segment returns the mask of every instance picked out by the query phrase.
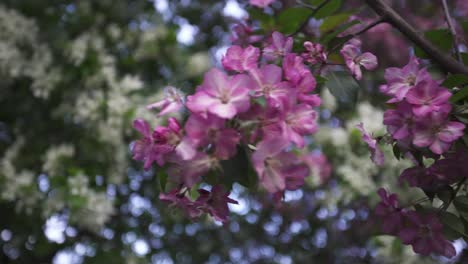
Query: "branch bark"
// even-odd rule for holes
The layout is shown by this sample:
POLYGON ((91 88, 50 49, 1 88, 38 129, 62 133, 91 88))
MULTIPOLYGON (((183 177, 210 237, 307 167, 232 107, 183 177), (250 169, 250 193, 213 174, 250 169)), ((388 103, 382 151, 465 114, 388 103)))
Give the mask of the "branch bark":
POLYGON ((406 21, 391 7, 382 0, 365 0, 368 6, 372 8, 375 12, 386 20, 386 22, 390 24, 397 29, 410 40, 420 47, 424 51, 426 52, 431 59, 439 64, 443 70, 452 73, 468 74, 468 67, 467 67, 450 56, 441 51, 426 39, 416 32, 416 30, 406 21))
POLYGON ((446 0, 441 0, 443 7, 447 23, 450 31, 453 37, 454 45, 454 47, 458 61, 463 62, 459 48, 458 37, 454 26, 452 20, 450 13, 450 11, 446 0))

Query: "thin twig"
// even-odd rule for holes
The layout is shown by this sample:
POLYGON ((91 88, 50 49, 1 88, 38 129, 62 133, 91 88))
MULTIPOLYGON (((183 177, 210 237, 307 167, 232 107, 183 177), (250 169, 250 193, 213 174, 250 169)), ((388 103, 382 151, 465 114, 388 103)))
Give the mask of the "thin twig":
POLYGON ((457 194, 467 179, 467 178, 464 177, 457 185, 456 189, 454 191, 451 196, 450 200, 446 203, 444 203, 442 209, 441 207, 440 211, 445 211, 450 205, 454 200, 455 199, 457 194))
POLYGON ((366 27, 359 31, 350 35, 350 36, 355 37, 360 35, 366 32, 376 26, 386 21, 384 17, 380 17, 380 18, 373 22, 367 25, 366 27))
POLYGON ((304 30, 308 24, 309 20, 316 15, 316 13, 330 1, 331 0, 325 0, 320 4, 318 5, 306 19, 299 27, 296 31, 290 34, 289 36, 293 36, 304 30))
POLYGON ((309 4, 302 2, 304 1, 298 0, 295 2, 299 5, 309 9, 313 10, 317 9, 315 7, 309 4))
POLYGON ((445 72, 455 73, 468 74, 468 67, 459 62, 448 55, 441 51, 430 42, 419 34, 418 34, 416 30, 393 9, 386 3, 382 0, 365 0, 368 6, 370 7, 378 14, 382 17, 385 17, 387 22, 397 29, 410 40, 418 46, 434 60, 445 72))
POLYGON ((447 2, 446 0, 441 0, 443 7, 445 15, 446 20, 450 31, 453 37, 454 42, 454 46, 457 58, 461 63, 462 61, 461 52, 460 54, 458 39, 454 25, 453 26, 452 20, 447 2))
POLYGON ((360 35, 366 32, 376 26, 386 21, 384 17, 380 17, 380 18, 373 22, 369 24, 365 27, 359 31, 355 33, 344 36, 344 40, 337 44, 329 50, 329 54, 333 52, 342 45, 344 44, 351 39, 360 35), (349 36, 349 40, 348 38, 349 36))

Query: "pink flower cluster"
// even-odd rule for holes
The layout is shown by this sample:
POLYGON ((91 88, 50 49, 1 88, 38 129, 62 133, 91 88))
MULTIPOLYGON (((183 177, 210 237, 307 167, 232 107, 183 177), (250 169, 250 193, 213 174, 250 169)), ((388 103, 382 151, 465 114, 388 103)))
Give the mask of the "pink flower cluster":
POLYGON ((182 209, 190 218, 194 218, 198 217, 204 213, 207 213, 219 221, 226 222, 229 212, 227 203, 238 204, 238 202, 229 198, 227 193, 226 193, 221 185, 214 185, 210 191, 203 189, 198 189, 199 197, 194 201, 188 198, 185 194, 188 189, 175 189, 168 193, 161 193, 159 197, 161 201, 167 202, 172 206, 182 209))
POLYGON ((210 172, 222 174, 221 161, 233 158, 238 151, 245 151, 258 175, 260 185, 267 191, 277 197, 281 197, 284 191, 299 189, 304 183, 304 178, 310 174, 310 166, 297 154, 291 151, 293 147, 302 148, 306 145, 304 137, 316 133, 318 113, 313 108, 320 105, 320 98, 313 92, 316 86, 316 79, 305 65, 301 56, 291 52, 292 40, 275 31, 272 36, 271 41, 260 53, 260 48, 235 46, 230 47, 221 62, 226 71, 214 68, 207 72, 201 85, 197 87, 195 93, 185 99, 181 97, 181 93, 171 88, 165 99, 149 106, 158 108, 165 114, 187 107, 189 115, 183 126, 174 118, 168 118, 168 126, 159 126, 152 131, 148 123, 142 120, 134 120, 134 127, 144 136, 135 143, 133 149, 134 159, 143 161, 145 169, 149 169, 155 162, 159 167, 164 166, 175 189, 168 193, 161 194, 161 199, 183 209, 189 216, 196 217, 204 212, 221 221, 227 221, 227 203, 236 203, 216 187, 210 192, 199 189, 199 197, 194 201, 186 196, 186 191, 202 181, 202 177, 210 172), (272 60, 281 63, 282 67, 267 63, 272 60))
POLYGON ((439 155, 448 151, 454 141, 462 137, 465 124, 450 120, 450 112, 452 108, 449 101, 452 94, 445 88, 440 86, 438 81, 433 80, 425 68, 420 69, 420 64, 418 60, 413 57, 408 64, 402 68, 388 68, 385 72, 385 77, 387 84, 380 87, 381 92, 392 97, 388 102, 395 104, 395 109, 385 111, 384 123, 392 137, 402 146, 410 147, 412 143, 416 147, 423 148, 427 147, 434 153, 439 155))
POLYGON ((369 52, 361 53, 361 47, 362 43, 356 39, 351 40, 351 41, 344 45, 340 52, 344 59, 346 65, 351 72, 354 77, 358 80, 362 80, 362 73, 361 66, 368 70, 373 70, 377 68, 378 64, 376 56, 369 52))
POLYGON ((465 163, 468 159, 468 152, 460 150, 456 152, 447 154, 444 159, 438 159, 430 167, 418 166, 406 169, 400 176, 400 181, 406 181, 412 187, 418 187, 428 191, 436 191, 441 187, 449 185, 459 181, 468 174, 468 165, 465 163))
POLYGON ((424 213, 408 210, 400 207, 397 194, 388 194, 385 189, 381 188, 378 193, 381 198, 381 202, 377 206, 374 213, 382 220, 382 229, 384 233, 397 236, 401 239, 404 244, 408 245, 412 245, 414 251, 419 254, 428 255, 432 253, 450 258, 455 256, 456 252, 454 247, 451 242, 446 239, 443 234, 443 226, 435 213, 424 213))
MULTIPOLYGON (((400 150, 415 161, 416 166, 407 169, 400 175, 400 182, 406 182, 412 187, 417 187, 426 192, 436 193, 442 188, 461 181, 468 173, 468 167, 466 163, 468 156, 467 150, 452 148, 453 143, 464 135, 465 124, 456 121, 452 121, 450 115, 452 107, 449 101, 452 94, 437 81, 432 79, 427 70, 421 67, 417 58, 413 57, 408 64, 402 68, 388 68, 385 72, 386 84, 380 87, 380 91, 392 98, 387 103, 394 104, 393 109, 387 110, 384 114, 384 124, 400 150), (422 156, 433 158, 434 162, 428 167, 424 166, 422 156)), ((382 189, 378 192, 382 199, 376 209, 376 214, 382 218, 383 224, 382 228, 384 232, 400 237, 404 244, 411 244, 416 253, 427 255, 433 253, 452 258, 456 254, 453 245, 442 236, 443 227, 436 214, 413 211, 407 211, 398 207, 397 195, 389 195, 382 189)))

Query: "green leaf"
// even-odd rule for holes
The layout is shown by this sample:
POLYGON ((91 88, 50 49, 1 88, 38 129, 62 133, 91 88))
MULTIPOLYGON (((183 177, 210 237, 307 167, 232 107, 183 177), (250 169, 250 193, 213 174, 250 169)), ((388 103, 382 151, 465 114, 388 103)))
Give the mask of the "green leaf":
POLYGON ((324 84, 328 81, 327 79, 319 75, 315 76, 314 76, 316 80, 317 86, 320 86, 324 84))
POLYGON ((161 192, 164 192, 166 187, 167 181, 168 176, 165 170, 161 168, 156 174, 157 179, 158 179, 161 190, 161 192))
POLYGON ((458 211, 468 212, 468 197, 464 195, 460 195, 455 198, 453 202, 454 205, 458 211))
MULTIPOLYGON (((436 29, 434 30, 428 31, 424 33, 425 38, 431 42, 436 46, 443 51, 447 52, 451 50, 453 46, 453 38, 449 30, 447 29, 436 29)), ((421 58, 428 58, 428 56, 422 49, 417 46, 415 48, 415 55, 421 58)))
POLYGON ((466 34, 467 32, 468 34, 468 21, 462 21, 464 22, 460 22, 461 27, 462 27, 466 34))
POLYGON ((455 103, 462 100, 466 98, 468 98, 468 87, 467 87, 465 88, 464 88, 454 94, 453 95, 450 99, 450 102, 455 103))
POLYGON ((440 217, 441 221, 444 225, 444 233, 447 237, 449 239, 457 239, 465 235, 465 228, 463 223, 459 217, 452 213, 448 212, 443 212, 440 217))
POLYGON ((222 167, 222 172, 220 176, 223 177, 223 183, 224 183, 230 186, 235 182, 237 182, 249 188, 253 186, 248 172, 252 169, 246 152, 243 148, 239 147, 238 146, 236 155, 232 158, 228 160, 224 160, 220 162, 222 167))
POLYGON ((458 87, 462 87, 466 85, 468 85, 468 75, 464 74, 451 74, 442 84, 442 86, 449 88, 458 87))
POLYGON ((263 12, 263 9, 253 8, 252 8, 248 10, 249 14, 249 16, 252 20, 256 20, 260 22, 261 28, 265 30, 272 29, 274 26, 275 22, 273 17, 263 12))
POLYGON ((330 1, 317 11, 315 15, 314 14, 314 18, 319 19, 320 19, 324 18, 333 14, 341 8, 343 0, 330 0, 330 1))
POLYGON ((436 194, 439 199, 445 203, 449 203, 451 200, 454 193, 454 191, 452 187, 448 185, 438 190, 436 194))
POLYGON ((396 160, 400 160, 401 156, 401 153, 400 149, 397 144, 394 144, 392 149, 393 151, 394 156, 398 159, 396 160))
POLYGON ((461 52, 460 54, 461 54, 463 64, 468 65, 468 53, 461 52))
POLYGON ((454 105, 453 109, 453 113, 456 115, 468 115, 468 103, 465 103, 461 105, 454 105))
POLYGON ((346 22, 349 18, 351 14, 345 13, 341 13, 343 14, 339 14, 327 17, 323 20, 323 22, 320 26, 320 32, 323 33, 330 31, 341 25, 342 23, 346 22))
POLYGON ((333 48, 336 46, 342 45, 354 37, 351 37, 353 36, 347 35, 343 37, 337 37, 339 34, 345 31, 353 26, 357 24, 360 24, 360 21, 356 20, 354 20, 347 23, 341 25, 337 27, 334 31, 329 34, 326 35, 322 38, 321 43, 328 46, 328 48, 333 48))
POLYGON ((312 10, 304 8, 300 8, 294 7, 293 8, 289 8, 285 10, 280 13, 278 19, 278 23, 279 31, 280 31, 285 34, 290 34, 294 32, 299 28, 301 24, 308 20, 310 15, 312 14, 312 10))
POLYGON ((68 200, 68 204, 71 208, 78 209, 86 205, 87 201, 87 197, 80 196, 76 195, 71 195, 68 200))
POLYGON ((360 86, 352 76, 348 72, 340 71, 336 72, 330 72, 327 76, 328 82, 327 80, 326 86, 335 97, 341 102, 354 105, 356 103, 360 86))

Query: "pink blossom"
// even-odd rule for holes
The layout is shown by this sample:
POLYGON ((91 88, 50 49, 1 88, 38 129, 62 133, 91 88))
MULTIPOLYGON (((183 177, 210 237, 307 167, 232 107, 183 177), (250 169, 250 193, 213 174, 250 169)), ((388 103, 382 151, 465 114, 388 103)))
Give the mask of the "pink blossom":
POLYGON ((272 32, 271 43, 263 49, 263 55, 266 60, 270 60, 271 61, 284 56, 291 52, 293 44, 293 41, 292 37, 287 37, 280 33, 281 32, 272 32))
POLYGON ((169 180, 177 185, 182 185, 189 188, 200 182, 202 176, 209 172, 211 169, 219 167, 219 163, 218 159, 207 154, 202 152, 197 152, 191 159, 187 160, 182 159, 178 158, 173 159, 168 167, 167 172, 170 177, 169 180))
POLYGON ((421 82, 421 81, 430 80, 431 78, 429 74, 426 69, 419 69, 420 65, 419 61, 416 57, 412 57, 407 65, 400 69, 394 67, 386 69, 384 76, 388 84, 380 87, 380 91, 385 94, 394 97, 388 102, 397 102, 402 101, 405 97, 409 90, 421 82))
POLYGON ((250 105, 249 91, 251 87, 251 79, 246 75, 242 74, 238 74, 232 77, 228 76, 223 72, 215 68, 205 74, 204 81, 202 85, 198 87, 197 91, 193 96, 188 96, 186 105, 192 112, 201 114, 206 116, 206 113, 209 112, 223 118, 229 119, 234 117, 238 113, 247 111, 250 105))
POLYGON ((288 53, 285 57, 283 61, 283 68, 285 76, 286 79, 291 82, 294 86, 298 84, 302 80, 304 75, 308 73, 310 74, 310 72, 303 63, 303 59, 299 56, 293 53, 288 53))
POLYGON ((323 153, 310 153, 302 156, 302 160, 308 165, 310 170, 314 176, 318 176, 320 179, 320 183, 324 183, 330 178, 332 170, 332 167, 327 158, 323 153))
POLYGON ((317 112, 314 111, 310 105, 304 104, 298 104, 289 107, 285 111, 285 117, 281 125, 283 134, 286 138, 295 143, 297 147, 301 148, 305 145, 304 141, 303 136, 312 134, 316 132, 317 128, 317 121, 318 117, 317 112))
POLYGON ((362 75, 361 66, 368 70, 374 70, 378 65, 376 56, 369 52, 361 53, 360 47, 354 44, 346 44, 341 50, 340 52, 343 57, 348 68, 351 72, 354 77, 358 80, 362 80, 362 75))
POLYGON ((397 108, 395 109, 386 110, 384 114, 384 119, 383 124, 387 125, 387 129, 394 139, 399 140, 405 139, 412 136, 412 129, 414 121, 414 116, 412 110, 412 106, 403 100, 402 102, 398 104, 397 108))
POLYGON ((225 69, 240 72, 248 71, 257 67, 258 60, 260 56, 260 51, 259 49, 249 45, 248 47, 244 49, 241 47, 236 45, 231 47, 227 50, 226 54, 222 59, 222 64, 225 69))
POLYGON ((234 204, 238 204, 238 202, 228 197, 229 193, 226 192, 221 185, 216 185, 212 187, 211 192, 203 189, 199 189, 198 191, 200 195, 196 201, 197 207, 209 214, 217 220, 226 223, 229 214, 228 203, 234 204))
POLYGON ((400 176, 399 181, 401 182, 405 181, 412 187, 417 187, 425 189, 436 189, 440 184, 437 178, 433 175, 431 170, 427 168, 420 166, 416 166, 404 170, 400 176))
POLYGON ((314 43, 307 41, 305 42, 304 43, 304 48, 307 50, 301 54, 302 58, 306 61, 312 65, 319 63, 325 63, 327 59, 327 55, 324 48, 321 44, 317 43, 314 43))
POLYGON ((142 119, 138 119, 133 121, 133 127, 142 134, 143 138, 135 142, 132 148, 133 155, 133 159, 135 160, 144 161, 144 169, 147 170, 151 167, 152 163, 157 160, 158 157, 153 148, 154 142, 151 129, 148 123, 142 119))
POLYGON ((455 140, 463 136, 463 131, 466 126, 462 123, 453 121, 449 121, 447 113, 441 112, 431 112, 427 118, 420 120, 415 124, 413 132, 414 133, 413 144, 419 147, 428 147, 434 154, 441 154, 447 151, 455 140))
POLYGON ((185 125, 185 129, 186 133, 196 147, 202 147, 204 148, 209 147, 214 149, 214 155, 218 158, 224 160, 228 159, 236 154, 236 147, 240 139, 240 133, 233 129, 225 127, 225 120, 210 114, 205 118, 196 114, 192 114, 187 121, 185 125))
POLYGON ((422 214, 415 211, 410 211, 405 214, 405 218, 407 221, 407 226, 401 230, 398 234, 404 244, 408 245, 412 245, 414 252, 424 255, 428 255, 432 253, 444 256, 448 258, 455 256, 456 252, 453 246, 443 235, 443 226, 435 214, 422 214))
POLYGON ((147 170, 151 167, 152 163, 156 161, 160 166, 164 165, 166 156, 173 152, 180 141, 180 135, 181 129, 179 124, 174 118, 170 118, 169 123, 169 127, 156 127, 152 133, 150 126, 146 121, 139 119, 135 120, 133 124, 134 128, 142 134, 143 138, 135 142, 132 150, 133 154, 133 159, 143 161, 145 170, 147 170))
POLYGON ((307 104, 313 107, 317 107, 321 104, 321 100, 319 96, 316 94, 310 94, 316 87, 317 84, 315 79, 313 75, 308 71, 302 74, 302 77, 295 87, 297 91, 297 98, 299 102, 307 104))
POLYGON ((443 159, 441 160, 437 160, 434 164, 427 168, 422 166, 417 166, 409 168, 403 171, 400 176, 399 181, 406 181, 412 187, 417 187, 422 188, 426 190, 436 191, 439 187, 454 183, 462 176, 458 173, 457 169, 459 168, 455 163, 461 164, 450 159, 443 159))
POLYGON ((374 163, 379 166, 382 166, 385 160, 384 155, 379 146, 378 145, 377 140, 372 137, 364 128, 363 123, 361 123, 356 126, 358 129, 362 134, 362 138, 365 143, 367 143, 369 149, 371 153, 371 158, 374 163))
POLYGON ((252 163, 259 177, 260 183, 268 192, 273 193, 282 192, 288 188, 298 188, 298 186, 302 185, 304 179, 309 173, 308 167, 304 164, 292 153, 284 151, 289 144, 287 141, 279 139, 269 139, 259 143, 257 146, 257 150, 252 154, 252 163))
POLYGON ((154 103, 147 106, 147 109, 152 109, 154 108, 161 109, 157 116, 161 116, 172 112, 178 112, 183 106, 184 96, 179 90, 174 87, 170 86, 169 86, 165 88, 164 93, 165 95, 163 100, 154 103))
POLYGON ((241 46, 245 46, 254 43, 261 41, 264 37, 261 35, 253 35, 254 31, 252 27, 243 23, 239 23, 235 25, 234 26, 231 31, 232 35, 231 35, 230 39, 233 44, 241 46))
POLYGON ((386 190, 382 188, 378 189, 378 194, 381 198, 381 202, 376 206, 375 211, 376 215, 379 216, 382 221, 381 226, 384 233, 391 234, 397 234, 403 226, 403 210, 399 206, 398 198, 396 194, 388 194, 386 190))
POLYGON ((459 151, 445 156, 447 158, 437 160, 432 164, 430 168, 431 172, 438 181, 447 184, 451 184, 459 181, 461 177, 468 177, 468 167, 466 162, 468 157, 467 152, 459 151))
POLYGON ((256 97, 264 96, 269 104, 270 106, 277 107, 281 106, 288 97, 291 96, 291 89, 289 83, 285 81, 282 81, 282 72, 281 68, 277 66, 272 64, 268 64, 259 69, 255 69, 250 72, 252 77, 255 81, 256 84, 253 89, 255 98, 256 97))
POLYGON ((296 90, 297 94, 297 98, 299 102, 305 103, 310 105, 313 107, 319 106, 321 102, 320 98, 314 94, 310 94, 316 87, 317 83, 314 77, 304 64, 302 58, 293 53, 291 53, 286 55, 283 61, 283 69, 286 79, 291 83, 292 87, 296 90))
POLYGON ((305 146, 304 136, 312 134, 316 132, 318 115, 309 104, 295 104, 293 97, 284 104, 284 108, 277 112, 274 119, 270 119, 270 124, 264 127, 264 131, 267 131, 267 137, 275 137, 280 136, 290 142, 293 142, 297 147, 302 148, 305 146))
POLYGON ((249 3, 254 6, 261 8, 264 8, 268 6, 269 5, 275 1, 273 0, 249 0, 249 3))
POLYGON ((161 193, 160 192, 159 199, 164 202, 169 203, 169 206, 173 207, 177 207, 184 211, 191 219, 198 217, 204 212, 198 208, 195 203, 188 198, 185 194, 185 192, 181 192, 179 189, 175 189, 167 193, 161 193))
POLYGON ((136 119, 133 124, 134 128, 142 134, 143 138, 135 142, 132 149, 133 155, 133 159, 145 162, 144 163, 144 169, 148 170, 155 161, 160 166, 165 164, 167 159, 173 158, 174 154, 183 159, 191 159, 196 153, 192 146, 190 140, 182 135, 182 130, 179 123, 175 118, 172 117, 168 119, 168 127, 161 126, 157 127, 152 132, 148 123, 141 119, 136 119))
POLYGON ((448 99, 453 95, 445 88, 439 86, 438 83, 432 80, 425 80, 420 82, 412 89, 406 94, 406 99, 409 103, 413 105, 413 112, 417 117, 425 116, 432 112, 437 111, 449 112, 451 109, 448 99))

